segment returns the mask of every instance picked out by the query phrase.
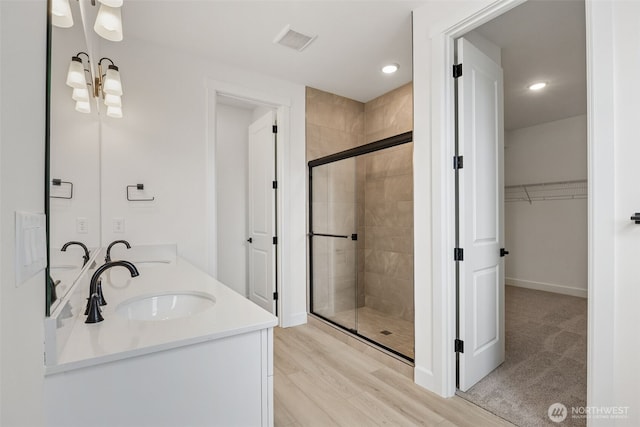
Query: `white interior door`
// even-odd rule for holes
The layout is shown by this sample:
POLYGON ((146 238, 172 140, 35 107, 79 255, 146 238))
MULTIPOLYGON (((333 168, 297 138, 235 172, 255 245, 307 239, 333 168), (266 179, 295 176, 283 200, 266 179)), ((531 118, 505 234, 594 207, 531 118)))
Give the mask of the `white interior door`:
POLYGON ((269 112, 249 126, 248 151, 249 219, 249 297, 254 302, 270 312, 275 314, 275 247, 274 243, 275 231, 275 192, 273 185, 275 178, 275 152, 276 134, 272 131, 275 123, 275 112, 269 112))
POLYGON ((463 250, 463 260, 459 262, 459 339, 463 341, 463 348, 459 355, 459 388, 464 392, 497 367, 504 361, 505 347, 504 324, 504 262, 500 252, 504 241, 503 186, 503 149, 504 145, 503 112, 503 80, 501 67, 463 38, 457 43, 458 63, 462 63, 462 75, 457 79, 458 89, 458 155, 463 155, 463 168, 459 170, 459 245, 463 250))

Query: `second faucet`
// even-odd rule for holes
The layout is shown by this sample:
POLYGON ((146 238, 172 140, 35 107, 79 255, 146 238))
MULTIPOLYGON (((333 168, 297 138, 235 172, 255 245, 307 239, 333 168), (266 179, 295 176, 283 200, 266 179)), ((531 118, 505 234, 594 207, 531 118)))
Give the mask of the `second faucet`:
POLYGON ((110 254, 111 248, 115 245, 119 243, 121 243, 125 245, 127 249, 131 249, 131 245, 125 240, 118 240, 114 241, 107 247, 105 259, 105 263, 107 263, 111 262, 111 258, 110 254))

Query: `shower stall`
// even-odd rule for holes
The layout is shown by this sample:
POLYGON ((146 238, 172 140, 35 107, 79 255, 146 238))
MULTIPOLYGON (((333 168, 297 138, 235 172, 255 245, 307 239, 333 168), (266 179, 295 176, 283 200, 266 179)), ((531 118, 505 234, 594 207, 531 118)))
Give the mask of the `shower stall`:
POLYGON ((413 242, 413 154, 412 131, 400 135, 309 161, 309 221, 310 309, 311 313, 406 360, 413 361, 414 355, 413 242))

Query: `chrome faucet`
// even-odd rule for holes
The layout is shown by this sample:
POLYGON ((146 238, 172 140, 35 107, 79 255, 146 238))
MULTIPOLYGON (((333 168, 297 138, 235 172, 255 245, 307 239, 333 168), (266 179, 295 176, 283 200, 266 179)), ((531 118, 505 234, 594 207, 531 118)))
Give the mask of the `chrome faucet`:
POLYGON ((135 265, 130 262, 129 261, 118 261, 108 262, 97 268, 91 277, 90 286, 90 294, 88 300, 88 304, 85 313, 88 316, 85 323, 97 323, 105 319, 101 316, 100 305, 105 305, 107 304, 102 295, 102 290, 100 277, 102 273, 111 268, 120 266, 128 269, 132 277, 137 277, 139 273, 135 265))
POLYGON ((125 245, 127 249, 131 248, 130 244, 125 240, 116 240, 111 243, 107 248, 105 260, 105 264, 111 262, 110 251, 112 247, 116 244, 121 243, 125 245))
POLYGON ((83 243, 76 241, 72 241, 65 243, 61 249, 61 251, 65 251, 66 253, 67 248, 72 245, 77 245, 82 247, 85 253, 83 257, 84 261, 83 264, 83 268, 88 262, 90 257, 88 248, 83 243))

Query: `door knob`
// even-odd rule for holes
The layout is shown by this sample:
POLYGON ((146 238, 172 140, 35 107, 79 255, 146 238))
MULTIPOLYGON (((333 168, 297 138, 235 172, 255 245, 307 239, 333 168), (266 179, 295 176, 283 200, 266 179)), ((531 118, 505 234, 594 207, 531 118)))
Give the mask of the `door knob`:
POLYGON ((503 257, 509 254, 509 251, 505 250, 505 248, 501 248, 500 251, 500 257, 503 257))

